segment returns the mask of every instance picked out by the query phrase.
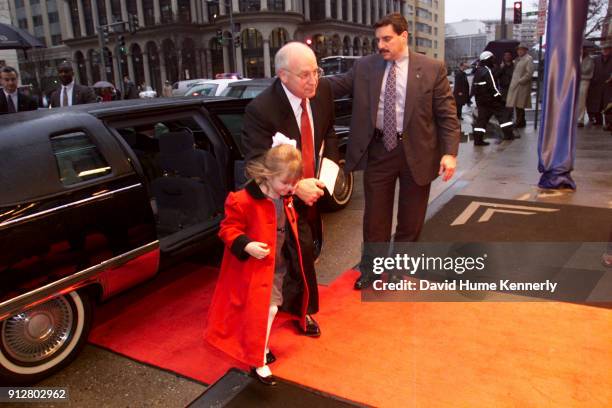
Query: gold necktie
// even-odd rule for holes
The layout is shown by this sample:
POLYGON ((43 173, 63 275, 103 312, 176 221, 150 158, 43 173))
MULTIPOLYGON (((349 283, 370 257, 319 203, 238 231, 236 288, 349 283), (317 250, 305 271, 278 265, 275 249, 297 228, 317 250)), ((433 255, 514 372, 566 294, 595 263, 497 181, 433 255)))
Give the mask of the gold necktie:
POLYGON ((64 107, 69 106, 68 99, 67 87, 64 87, 63 90, 63 95, 62 106, 64 107))

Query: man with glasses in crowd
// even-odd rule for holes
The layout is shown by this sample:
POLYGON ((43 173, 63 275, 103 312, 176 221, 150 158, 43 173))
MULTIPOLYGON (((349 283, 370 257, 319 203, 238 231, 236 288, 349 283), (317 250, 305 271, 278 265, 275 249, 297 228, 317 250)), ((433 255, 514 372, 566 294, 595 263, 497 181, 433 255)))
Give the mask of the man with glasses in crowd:
MULTIPOLYGON (((302 253, 302 260, 307 283, 309 299, 305 327, 299 327, 306 336, 317 337, 321 334, 319 326, 311 315, 318 311, 318 290, 314 265, 315 255, 313 228, 320 225, 320 215, 317 209, 317 202, 324 194, 324 184, 316 178, 317 166, 320 161, 320 155, 337 162, 339 158, 338 143, 334 130, 334 103, 330 85, 326 80, 320 79, 322 72, 318 67, 315 55, 309 47, 299 42, 291 42, 282 47, 275 56, 276 80, 247 106, 242 131, 242 139, 247 161, 257 159, 272 146, 274 136, 279 133, 294 141, 302 154, 304 167, 303 178, 296 187, 296 209, 298 213, 299 243, 302 253)), ((303 287, 286 298, 282 308, 289 308, 300 304, 303 287)), ((292 286, 286 283, 285 287, 292 286)))

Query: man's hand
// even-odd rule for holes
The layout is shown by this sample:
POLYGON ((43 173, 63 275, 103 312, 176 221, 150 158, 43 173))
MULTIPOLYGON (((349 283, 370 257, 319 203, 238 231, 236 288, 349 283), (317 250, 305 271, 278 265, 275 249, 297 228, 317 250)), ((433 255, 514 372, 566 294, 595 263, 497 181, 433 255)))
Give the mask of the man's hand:
POLYGON ((248 254, 257 259, 261 259, 265 257, 270 253, 270 249, 269 249, 267 244, 260 242, 253 241, 246 245, 245 250, 248 254))
POLYGON ((452 155, 444 155, 441 159, 440 164, 439 175, 443 175, 443 181, 447 181, 451 179, 455 172, 456 164, 456 157, 452 155))
POLYGON ((325 186, 323 182, 317 179, 313 178, 303 179, 299 181, 296 187, 295 194, 305 203, 311 207, 324 193, 325 186))

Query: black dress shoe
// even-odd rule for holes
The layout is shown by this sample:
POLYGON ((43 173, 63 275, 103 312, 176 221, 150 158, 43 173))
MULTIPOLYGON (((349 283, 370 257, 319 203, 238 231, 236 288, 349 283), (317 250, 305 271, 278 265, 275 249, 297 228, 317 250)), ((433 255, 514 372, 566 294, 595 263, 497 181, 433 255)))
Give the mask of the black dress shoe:
POLYGON ((354 285, 354 289, 359 290, 367 289, 376 280, 375 276, 371 275, 361 275, 356 281, 354 285))
POLYGON ((309 337, 320 337, 321 333, 321 332, 320 328, 317 322, 310 315, 306 315, 305 317, 306 323, 306 329, 301 331, 303 334, 309 337))
POLYGON ((275 362, 276 360, 276 358, 274 354, 270 351, 266 354, 266 364, 271 364, 275 362))
POLYGON ((251 375, 257 379, 262 383, 268 386, 273 386, 277 384, 276 377, 272 375, 265 377, 260 376, 257 372, 255 368, 251 368, 251 375))
POLYGON ((478 142, 474 142, 474 145, 477 146, 485 146, 489 145, 489 142, 484 141, 480 141, 478 142))

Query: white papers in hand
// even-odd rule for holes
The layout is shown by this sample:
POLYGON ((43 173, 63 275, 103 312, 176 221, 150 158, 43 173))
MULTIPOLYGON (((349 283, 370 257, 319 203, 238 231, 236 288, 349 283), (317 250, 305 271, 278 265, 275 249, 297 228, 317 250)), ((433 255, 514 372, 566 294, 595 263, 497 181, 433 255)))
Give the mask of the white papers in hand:
POLYGON ((339 167, 336 163, 329 159, 324 157, 321 162, 321 164, 318 179, 324 183, 330 195, 333 195, 335 185, 336 181, 339 171, 339 167))

